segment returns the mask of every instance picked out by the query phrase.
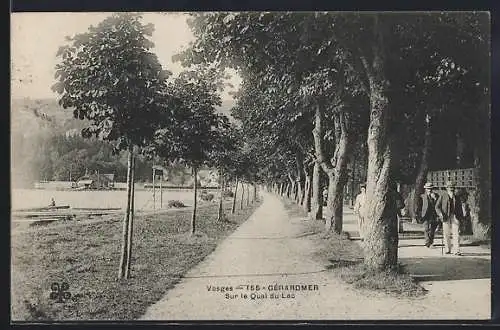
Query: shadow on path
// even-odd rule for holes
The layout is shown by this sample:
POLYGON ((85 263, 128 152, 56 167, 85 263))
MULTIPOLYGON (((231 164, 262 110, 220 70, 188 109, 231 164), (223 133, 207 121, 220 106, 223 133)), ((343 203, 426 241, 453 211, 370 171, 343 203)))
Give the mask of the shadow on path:
POLYGON ((265 273, 242 274, 231 274, 209 275, 200 275, 182 276, 182 278, 190 279, 203 278, 221 278, 244 277, 251 277, 282 276, 291 276, 296 275, 315 274, 324 272, 328 269, 322 269, 314 271, 298 272, 287 272, 265 273))
POLYGON ((329 269, 334 269, 353 266, 360 264, 363 262, 363 258, 357 258, 353 259, 331 259, 327 260, 332 264, 327 265, 326 268, 329 269))
MULTIPOLYGON (((442 281, 455 280, 478 279, 485 279, 491 277, 491 263, 489 259, 472 257, 459 257, 447 256, 445 257, 419 257, 401 258, 400 262, 404 265, 404 269, 414 277, 417 281, 442 281)), ((464 253, 464 256, 470 255, 464 253)))

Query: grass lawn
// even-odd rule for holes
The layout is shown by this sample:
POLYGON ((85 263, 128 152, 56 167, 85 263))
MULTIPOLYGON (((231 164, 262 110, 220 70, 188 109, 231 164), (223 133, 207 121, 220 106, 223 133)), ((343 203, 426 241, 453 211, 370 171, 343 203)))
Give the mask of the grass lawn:
MULTIPOLYGON (((410 297, 416 297, 425 294, 425 289, 419 285, 416 281, 408 275, 400 265, 393 270, 383 272, 368 270, 363 263, 363 252, 361 246, 356 242, 349 239, 348 235, 344 233, 340 235, 333 232, 324 233, 324 221, 316 220, 307 220, 305 223, 307 227, 307 231, 318 233, 314 238, 318 240, 320 248, 316 254, 321 261, 328 265, 327 268, 345 282, 350 284, 359 289, 373 290, 386 293, 392 295, 410 297)), ((308 217, 304 210, 292 201, 284 198, 285 207, 290 217, 308 217)))
POLYGON ((122 224, 122 216, 117 216, 104 222, 74 226, 61 226, 52 230, 36 230, 12 236, 11 243, 11 320, 17 321, 84 320, 130 320, 138 318, 145 312, 146 308, 157 301, 182 278, 185 273, 212 252, 220 241, 232 232, 249 217, 260 203, 256 203, 230 214, 231 204, 228 200, 224 206, 228 221, 216 222, 218 204, 214 203, 209 207, 201 207, 197 215, 197 235, 193 237, 187 234, 190 227, 191 210, 187 209, 174 212, 136 216, 134 222, 134 239, 131 278, 127 280, 117 280, 121 246, 122 224), (72 297, 62 302, 50 299, 51 285, 54 281, 58 283, 67 282, 72 297))

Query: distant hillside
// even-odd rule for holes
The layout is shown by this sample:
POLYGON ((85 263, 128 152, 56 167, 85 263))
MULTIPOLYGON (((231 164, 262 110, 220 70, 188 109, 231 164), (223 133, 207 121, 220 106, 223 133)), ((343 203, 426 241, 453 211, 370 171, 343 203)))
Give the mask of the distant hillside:
MULTIPOLYGON (((16 187, 32 187, 34 182, 41 180, 67 180, 70 176, 76 178, 82 175, 88 170, 92 172, 97 170, 103 173, 114 173, 117 181, 125 181, 127 160, 126 153, 112 154, 111 146, 105 142, 83 139, 78 133, 89 123, 83 120, 73 119, 73 110, 60 107, 55 99, 33 99, 25 98, 11 100, 11 175, 12 185, 16 187)), ((190 170, 182 167, 176 170, 171 166, 168 180, 175 184, 184 185, 192 181, 190 170)), ((151 179, 151 162, 144 160, 138 159, 136 165, 136 181, 147 181, 151 179)), ((230 117, 230 110, 233 105, 233 101, 225 101, 218 111, 230 117)))
MULTIPOLYGON (((86 121, 84 121, 73 118, 73 111, 70 109, 63 109, 58 103, 56 99, 34 99, 25 98, 21 99, 13 99, 11 102, 11 133, 21 132, 26 137, 30 135, 36 135, 43 132, 60 133, 64 133, 68 131, 80 130, 86 126, 86 121)), ((217 111, 229 117, 233 122, 234 120, 231 116, 231 109, 234 105, 234 100, 224 100, 221 107, 218 107, 217 111)))
POLYGON ((40 134, 51 134, 64 133, 69 130, 79 130, 87 125, 85 121, 79 120, 73 118, 73 113, 71 109, 63 109, 55 99, 34 99, 25 98, 21 99, 15 99, 11 100, 11 134, 21 133, 26 137, 40 134))

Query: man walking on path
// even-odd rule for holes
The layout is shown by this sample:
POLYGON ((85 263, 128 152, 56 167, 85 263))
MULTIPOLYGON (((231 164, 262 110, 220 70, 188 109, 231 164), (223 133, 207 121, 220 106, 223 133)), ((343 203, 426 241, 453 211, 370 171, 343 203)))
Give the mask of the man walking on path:
POLYGON ((425 191, 418 200, 417 206, 415 214, 416 215, 417 223, 423 223, 424 225, 425 246, 429 248, 433 245, 434 238, 436 230, 439 224, 437 217, 435 206, 438 198, 437 194, 434 191, 434 186, 430 183, 426 183, 424 186, 425 191))
POLYGON ((455 193, 455 184, 449 180, 446 184, 446 193, 442 194, 438 199, 435 206, 436 212, 439 219, 442 223, 445 249, 447 254, 453 253, 455 255, 461 255, 460 248, 460 241, 459 234, 460 222, 463 217, 462 207, 462 203, 455 193), (452 245, 452 250, 450 246, 450 245, 452 245))
POLYGON ((354 214, 357 216, 358 220, 358 228, 359 234, 361 239, 364 239, 364 230, 363 232, 365 214, 364 214, 366 194, 366 183, 365 185, 364 183, 360 185, 360 193, 357 195, 354 206, 354 214))

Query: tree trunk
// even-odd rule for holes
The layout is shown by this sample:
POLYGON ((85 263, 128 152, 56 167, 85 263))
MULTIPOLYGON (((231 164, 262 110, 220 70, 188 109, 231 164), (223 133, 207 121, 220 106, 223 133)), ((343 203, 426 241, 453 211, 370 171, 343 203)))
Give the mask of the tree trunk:
POLYGON ((302 201, 304 192, 303 187, 304 189, 303 180, 303 167, 304 157, 302 153, 298 151, 295 154, 296 170, 297 174, 296 179, 296 193, 294 197, 295 202, 300 205, 302 201))
POLYGON ((410 214, 412 218, 416 217, 415 213, 417 204, 421 194, 423 193, 423 187, 425 183, 427 178, 428 168, 429 159, 432 140, 431 125, 431 117, 427 113, 425 120, 425 124, 424 143, 422 151, 422 155, 420 165, 417 174, 415 182, 415 187, 413 192, 412 205, 409 205, 410 214))
POLYGON ((456 164, 457 168, 463 168, 464 166, 464 155, 465 145, 464 140, 461 133, 457 131, 456 136, 456 164))
POLYGON ((301 205, 301 201, 303 197, 304 192, 303 189, 301 181, 297 181, 297 191, 296 198, 295 200, 297 204, 301 205))
POLYGON ((193 166, 194 183, 193 194, 193 200, 194 198, 193 205, 193 209, 191 221, 191 225, 190 232, 192 236, 195 232, 196 228, 196 221, 197 201, 197 167, 193 166))
POLYGON ((325 222, 325 229, 328 230, 333 229, 335 232, 340 234, 342 232, 343 224, 343 211, 344 187, 346 183, 346 175, 345 170, 339 175, 332 175, 332 177, 329 176, 329 196, 327 202, 328 216, 325 222))
POLYGON ((471 217, 473 236, 475 240, 479 240, 481 241, 489 239, 491 236, 491 212, 490 208, 491 204, 491 182, 489 178, 490 172, 486 172, 485 168, 489 166, 485 162, 481 157, 478 152, 476 152, 475 159, 475 170, 476 188, 473 192, 473 200, 474 202, 471 208, 471 217))
POLYGON ((235 212, 236 203, 238 187, 238 178, 236 178, 235 190, 234 193, 233 197, 232 208, 231 213, 234 214, 235 212))
POLYGON ((367 174, 365 236, 363 245, 365 257, 364 262, 369 269, 382 270, 392 268, 397 265, 398 255, 398 232, 396 207, 392 200, 389 189, 392 166, 392 143, 389 128, 391 118, 389 98, 387 94, 389 83, 386 78, 384 65, 385 61, 383 31, 379 14, 374 15, 374 37, 372 51, 372 63, 368 63, 367 58, 362 58, 368 78, 370 87, 370 121, 367 140, 369 157, 367 174))
POLYGON ((296 195, 296 182, 290 174, 288 176, 290 183, 290 188, 288 192, 288 198, 293 198, 295 201, 296 195))
POLYGON ((156 210, 156 185, 155 181, 156 173, 154 162, 153 163, 152 177, 153 199, 153 210, 156 210))
POLYGON ((309 179, 306 175, 304 178, 304 187, 302 191, 301 197, 299 201, 299 205, 304 206, 306 202, 307 196, 309 189, 310 181, 309 183, 309 179))
POLYGON ((223 221, 223 201, 224 183, 224 179, 222 173, 222 171, 220 171, 220 176, 219 180, 220 188, 220 196, 218 212, 217 221, 223 221))
POLYGON ((327 190, 328 192, 327 203, 325 211, 325 231, 329 231, 332 228, 334 216, 332 212, 333 212, 334 208, 333 207, 333 202, 334 198, 332 198, 333 195, 335 191, 335 175, 333 171, 334 170, 328 170, 330 171, 326 172, 328 179, 328 186, 327 190))
POLYGON ((132 256, 133 234, 134 211, 135 199, 135 156, 132 152, 133 157, 132 158, 132 170, 131 179, 132 183, 131 192, 131 198, 130 213, 128 226, 127 243, 127 263, 125 271, 125 278, 130 278, 130 273, 132 256))
MULTIPOLYGON (((162 174, 160 181, 160 188, 159 186, 160 192, 160 209, 163 209, 163 171, 162 174)), ((134 163, 135 165, 135 160, 134 163)))
POLYGON ((349 144, 348 123, 347 115, 341 109, 337 109, 334 116, 335 124, 334 128, 336 140, 335 150, 333 159, 329 163, 326 159, 323 152, 323 138, 322 119, 323 115, 320 106, 317 104, 315 114, 315 125, 313 131, 314 145, 317 161, 328 177, 328 194, 325 225, 325 230, 329 230, 333 227, 336 232, 340 233, 342 230, 343 192, 346 181, 347 161, 347 150, 349 144))
POLYGON ((312 191, 311 186, 312 188, 311 181, 312 177, 310 169, 308 167, 304 167, 305 177, 305 183, 304 196, 302 204, 304 211, 307 213, 311 211, 311 195, 312 191))
POLYGON ((323 204, 321 187, 320 172, 321 171, 319 163, 316 160, 313 168, 312 187, 311 214, 311 219, 317 220, 321 220, 323 217, 323 204))
POLYGON ((355 200, 356 196, 355 191, 355 182, 356 174, 355 176, 356 170, 356 159, 357 155, 353 155, 352 158, 352 168, 351 187, 351 193, 350 197, 351 199, 350 203, 352 208, 354 205, 355 200))
POLYGON ((130 217, 131 202, 132 186, 133 185, 132 178, 133 152, 132 147, 129 147, 128 163, 127 174, 127 201, 125 213, 123 222, 122 231, 122 245, 120 262, 119 273, 118 277, 121 279, 125 277, 128 260, 128 232, 130 217))
POLYGON ((478 112, 476 120, 477 121, 476 128, 478 141, 477 141, 474 152, 474 160, 476 187, 474 191, 474 202, 471 206, 471 218, 474 239, 479 240, 485 240, 491 238, 491 228, 492 224, 491 203, 491 141, 490 134, 491 126, 490 109, 489 98, 485 97, 478 112))
POLYGON ((241 186, 242 194, 240 204, 240 209, 243 209, 244 201, 244 195, 245 189, 244 184, 245 183, 241 182, 241 186))
POLYGON ((254 201, 257 201, 258 200, 257 191, 257 185, 255 184, 253 184, 254 192, 254 201))
POLYGON ((327 165, 324 160, 322 164, 323 168, 328 175, 329 182, 327 206, 327 213, 328 215, 325 222, 325 229, 329 231, 332 227, 335 232, 340 234, 342 232, 343 220, 343 202, 344 190, 347 180, 347 171, 348 149, 350 142, 349 138, 348 125, 349 125, 347 115, 340 110, 335 116, 336 143, 334 155, 332 162, 334 164, 333 167, 327 165))
POLYGON ((246 206, 249 206, 250 204, 250 193, 249 184, 244 185, 246 186, 247 198, 246 202, 246 206))

